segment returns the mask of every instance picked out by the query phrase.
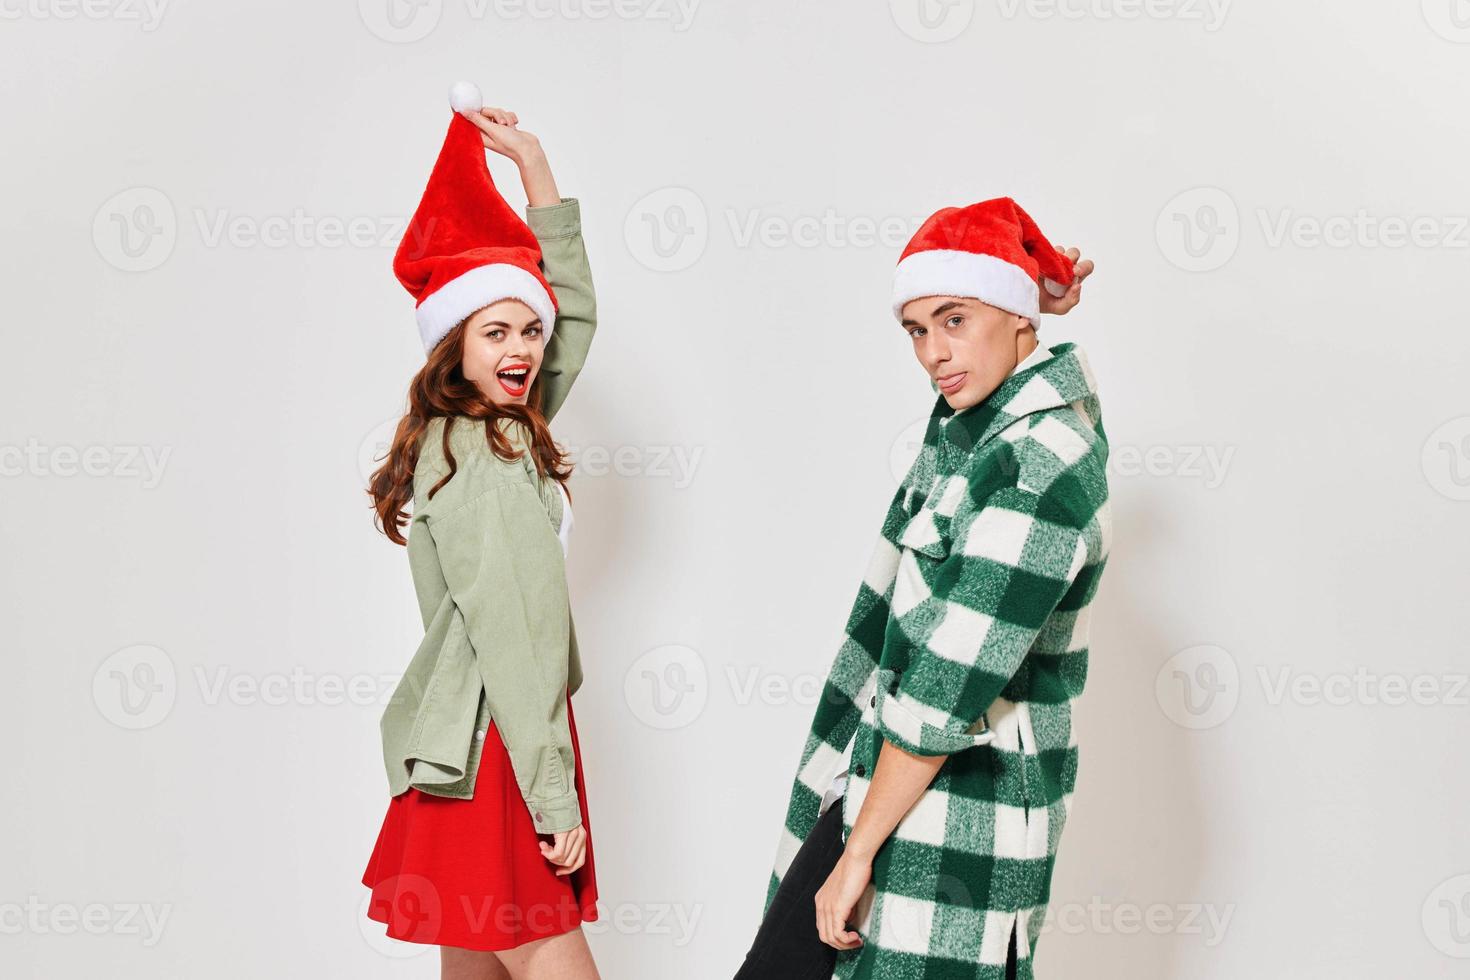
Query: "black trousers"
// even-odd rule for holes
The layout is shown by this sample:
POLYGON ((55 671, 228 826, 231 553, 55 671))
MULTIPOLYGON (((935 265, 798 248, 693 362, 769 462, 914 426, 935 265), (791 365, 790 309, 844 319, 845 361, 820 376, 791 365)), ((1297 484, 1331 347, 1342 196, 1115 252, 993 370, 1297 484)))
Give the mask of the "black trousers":
MULTIPOLYGON (((842 802, 840 798, 825 811, 793 859, 759 928, 753 944, 734 980, 829 980, 835 967, 837 950, 821 941, 816 928, 814 898, 842 855, 842 802)), ((1016 980, 1016 935, 1012 931, 1006 971, 1006 980, 1016 980)))

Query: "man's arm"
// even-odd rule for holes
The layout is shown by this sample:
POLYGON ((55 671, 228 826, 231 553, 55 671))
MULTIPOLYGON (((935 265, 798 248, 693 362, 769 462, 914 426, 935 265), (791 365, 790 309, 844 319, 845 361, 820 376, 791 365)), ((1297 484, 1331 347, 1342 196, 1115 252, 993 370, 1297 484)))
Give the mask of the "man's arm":
POLYGON ((878 849, 893 831, 899 822, 930 785, 947 757, 943 755, 914 755, 885 740, 882 745, 870 785, 842 856, 815 899, 818 930, 822 941, 839 949, 850 949, 862 944, 858 934, 846 928, 848 918, 871 878, 873 860, 878 849))
POLYGON ((894 605, 909 611, 890 623, 885 645, 902 645, 909 665, 895 691, 886 689, 882 672, 875 694, 875 725, 884 738, 873 777, 843 855, 815 899, 818 929, 823 941, 842 950, 860 945, 860 937, 845 927, 872 874, 872 860, 878 849, 928 787, 949 755, 989 740, 991 734, 974 732, 980 718, 1015 673, 1038 632, 1077 575, 1085 553, 1078 513, 1060 494, 1044 495, 1012 487, 988 494, 987 503, 956 533, 950 555, 925 573, 916 562, 910 575, 899 571, 894 605))
POLYGON ((948 756, 941 755, 920 756, 908 752, 886 739, 882 744, 876 767, 862 806, 846 845, 846 853, 869 863, 903 817, 933 781, 948 756))

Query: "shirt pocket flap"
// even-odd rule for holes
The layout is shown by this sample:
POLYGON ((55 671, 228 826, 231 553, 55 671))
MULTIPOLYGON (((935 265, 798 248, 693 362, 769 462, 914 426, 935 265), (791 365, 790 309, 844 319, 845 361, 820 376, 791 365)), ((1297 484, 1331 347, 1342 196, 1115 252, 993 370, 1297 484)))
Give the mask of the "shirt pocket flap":
POLYGON ((898 543, 901 547, 939 559, 947 557, 949 545, 936 520, 936 513, 927 507, 923 507, 908 521, 898 536, 898 543))

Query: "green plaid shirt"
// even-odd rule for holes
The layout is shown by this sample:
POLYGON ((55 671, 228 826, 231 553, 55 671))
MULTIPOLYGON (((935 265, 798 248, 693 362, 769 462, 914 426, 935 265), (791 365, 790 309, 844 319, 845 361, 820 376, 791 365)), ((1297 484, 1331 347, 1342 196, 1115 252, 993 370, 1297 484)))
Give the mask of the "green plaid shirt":
POLYGON ((822 797, 852 747, 843 816, 845 841, 861 806, 884 738, 915 754, 948 756, 939 773, 875 856, 872 884, 855 910, 862 947, 839 953, 835 977, 931 980, 1002 980, 1013 926, 1017 932, 1019 978, 1033 979, 1032 959, 1045 914, 1056 850, 1071 802, 1079 758, 1070 707, 1083 688, 1087 669, 1088 611, 1107 559, 1111 534, 1105 469, 1107 450, 1094 377, 1080 348, 1062 343, 1007 379, 981 404, 955 414, 941 397, 931 416, 920 453, 891 503, 803 751, 766 900, 768 908, 786 868, 818 819, 822 797))

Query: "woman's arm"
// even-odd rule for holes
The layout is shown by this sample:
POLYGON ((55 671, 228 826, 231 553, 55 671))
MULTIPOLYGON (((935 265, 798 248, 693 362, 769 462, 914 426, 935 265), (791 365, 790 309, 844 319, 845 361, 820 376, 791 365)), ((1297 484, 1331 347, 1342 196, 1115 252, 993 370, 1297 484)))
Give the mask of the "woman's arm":
POLYGON ((536 137, 528 133, 519 133, 529 141, 517 161, 529 208, 549 207, 559 204, 562 200, 545 154, 536 137))
POLYGON ((558 304, 556 325, 548 344, 540 371, 542 413, 549 422, 564 403, 586 360, 597 326, 596 300, 590 269, 580 228, 580 204, 575 198, 551 206, 527 208, 527 220, 541 246, 545 273, 554 290, 558 304))
POLYGON ((511 111, 491 107, 467 115, 481 131, 485 147, 516 162, 527 198, 527 222, 540 243, 544 270, 557 300, 558 312, 541 367, 541 409, 548 422, 558 413, 584 363, 597 326, 595 293, 580 226, 580 207, 577 199, 562 199, 539 138, 518 128, 518 117, 511 111))
MULTIPOLYGON (((464 481, 464 502, 428 524, 446 585, 460 613, 495 724, 509 755, 518 784, 537 832, 550 834, 573 829, 582 823, 575 779, 575 760, 567 712, 569 605, 560 544, 548 521, 537 491, 520 465, 495 458, 485 445, 479 423, 454 434, 453 447, 460 462, 455 481, 464 481)), ((514 428, 508 433, 520 446, 522 438, 514 428)))
POLYGON ((481 130, 484 147, 513 161, 518 166, 529 207, 541 207, 556 205, 561 199, 546 157, 537 137, 518 128, 518 115, 512 111, 495 107, 486 107, 476 112, 465 112, 465 116, 481 130))

